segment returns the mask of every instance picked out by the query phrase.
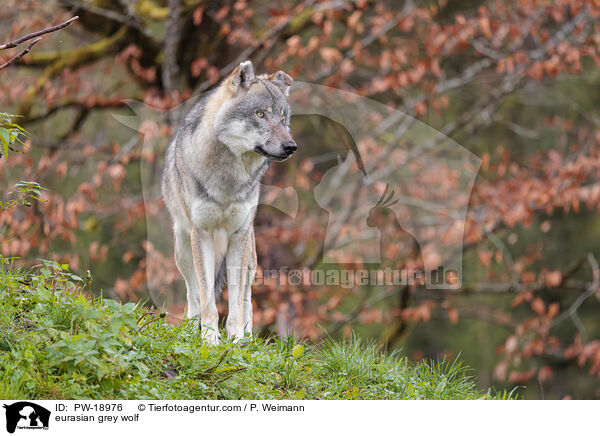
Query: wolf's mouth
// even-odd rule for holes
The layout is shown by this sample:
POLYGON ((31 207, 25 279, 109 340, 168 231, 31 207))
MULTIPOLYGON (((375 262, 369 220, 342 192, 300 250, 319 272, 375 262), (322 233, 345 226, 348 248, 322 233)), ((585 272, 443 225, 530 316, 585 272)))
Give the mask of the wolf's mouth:
POLYGON ((267 158, 273 160, 279 161, 283 161, 287 159, 291 155, 287 155, 283 156, 271 154, 267 152, 260 146, 255 146, 254 151, 267 158))

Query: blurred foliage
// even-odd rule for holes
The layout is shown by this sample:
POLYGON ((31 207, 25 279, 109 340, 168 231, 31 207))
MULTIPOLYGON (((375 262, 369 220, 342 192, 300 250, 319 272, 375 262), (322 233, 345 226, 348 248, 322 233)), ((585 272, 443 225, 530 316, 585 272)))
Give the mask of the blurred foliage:
POLYGON ((23 144, 21 137, 26 134, 25 130, 17 124, 13 122, 14 115, 6 113, 0 113, 0 144, 2 147, 2 153, 0 156, 8 156, 9 150, 16 151, 12 148, 17 142, 23 144))

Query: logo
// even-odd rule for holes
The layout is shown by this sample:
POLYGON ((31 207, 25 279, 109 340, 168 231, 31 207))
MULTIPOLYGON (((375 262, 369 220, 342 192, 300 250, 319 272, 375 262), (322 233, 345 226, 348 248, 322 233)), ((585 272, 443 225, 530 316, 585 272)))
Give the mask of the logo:
POLYGON ((23 402, 17 402, 11 405, 2 405, 6 410, 6 428, 9 433, 14 433, 16 429, 48 429, 50 416, 51 412, 43 407, 31 402, 21 401, 23 402))

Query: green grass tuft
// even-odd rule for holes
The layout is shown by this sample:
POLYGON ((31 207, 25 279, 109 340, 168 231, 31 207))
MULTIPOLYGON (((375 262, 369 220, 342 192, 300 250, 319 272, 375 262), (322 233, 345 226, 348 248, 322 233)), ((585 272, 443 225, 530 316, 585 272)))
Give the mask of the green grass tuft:
POLYGON ((169 324, 159 317, 147 324, 153 315, 142 317, 144 308, 132 303, 121 304, 109 299, 90 300, 75 292, 81 279, 68 273, 66 265, 44 263, 39 271, 31 272, 5 267, 0 272, 0 398, 7 399, 442 399, 514 398, 513 393, 481 393, 466 368, 458 362, 411 362, 397 354, 385 355, 373 344, 363 343, 358 336, 342 342, 329 339, 319 344, 300 342, 292 337, 263 339, 257 338, 236 344, 226 341, 217 346, 206 345, 190 322, 176 326, 169 324))

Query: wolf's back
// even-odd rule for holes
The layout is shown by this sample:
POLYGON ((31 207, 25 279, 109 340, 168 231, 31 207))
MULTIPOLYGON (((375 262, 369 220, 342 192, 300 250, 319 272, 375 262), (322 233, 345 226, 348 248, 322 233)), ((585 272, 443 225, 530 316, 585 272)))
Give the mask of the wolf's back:
POLYGON ((192 169, 187 166, 183 154, 183 148, 185 144, 190 142, 196 131, 201 126, 204 114, 206 104, 212 93, 212 91, 201 96, 186 115, 177 130, 165 151, 164 159, 161 171, 161 195, 166 206, 173 221, 177 221, 186 211, 181 209, 186 207, 183 196, 184 188, 184 178, 191 176, 192 169))

